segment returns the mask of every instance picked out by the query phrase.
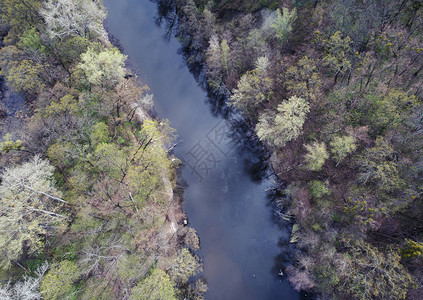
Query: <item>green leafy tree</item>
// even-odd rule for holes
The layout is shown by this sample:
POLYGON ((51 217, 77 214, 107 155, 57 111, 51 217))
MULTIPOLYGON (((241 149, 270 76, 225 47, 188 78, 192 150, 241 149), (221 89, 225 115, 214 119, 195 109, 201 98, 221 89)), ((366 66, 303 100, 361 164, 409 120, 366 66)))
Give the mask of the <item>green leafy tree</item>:
POLYGON ((79 61, 81 54, 87 51, 88 47, 92 44, 87 37, 75 36, 63 40, 59 40, 55 42, 54 49, 57 55, 63 63, 64 65, 69 66, 73 65, 74 63, 79 61))
POLYGON ((3 141, 1 142, 0 143, 0 154, 4 153, 8 153, 11 151, 16 151, 23 150, 26 148, 22 145, 22 141, 20 140, 13 140, 11 135, 8 133, 3 137, 3 141))
MULTIPOLYGON (((119 146, 114 143, 99 142, 108 138, 108 128, 104 125, 98 125, 96 129, 97 133, 93 132, 91 136, 92 142, 95 147, 94 155, 89 154, 87 158, 95 167, 95 172, 99 172, 102 178, 95 187, 96 192, 93 197, 100 204, 96 208, 107 213, 112 208, 132 207, 136 212, 147 204, 164 205, 172 198, 172 182, 173 174, 172 162, 168 159, 165 144, 169 142, 173 130, 168 126, 168 122, 159 122, 145 119, 141 131, 128 144, 119 146)), ((53 153, 54 157, 63 155, 62 147, 57 147, 53 153)))
POLYGON ((41 283, 40 289, 43 299, 49 300, 64 299, 65 296, 71 292, 73 287, 73 283, 77 281, 80 276, 80 272, 78 266, 73 262, 66 260, 60 262, 52 265, 50 270, 44 277, 41 283))
POLYGON ((127 56, 122 54, 116 49, 107 49, 99 53, 98 53, 92 48, 88 48, 87 52, 83 53, 81 56, 81 62, 78 66, 86 75, 89 82, 94 85, 109 87, 113 87, 124 79, 125 71, 124 65, 127 58, 127 56))
POLYGON ((120 149, 116 144, 110 143, 99 143, 96 148, 94 153, 95 161, 95 165, 98 169, 100 171, 115 179, 120 180, 126 176, 128 163, 127 158, 125 151, 120 149))
POLYGON ((53 144, 48 148, 47 155, 52 163, 56 166, 62 168, 62 169, 66 167, 70 168, 75 160, 79 158, 80 152, 72 143, 64 141, 60 141, 53 144))
POLYGON ((332 68, 335 72, 335 83, 339 73, 343 73, 347 71, 351 68, 351 62, 349 56, 352 51, 351 47, 352 41, 347 35, 344 39, 341 32, 337 31, 328 39, 323 41, 324 46, 326 50, 326 54, 323 59, 324 63, 332 68))
POLYGON ((225 72, 228 72, 231 66, 231 58, 230 56, 231 50, 226 39, 223 39, 220 45, 221 51, 221 63, 222 67, 225 72))
POLYGON ((231 58, 231 50, 226 39, 223 39, 219 44, 219 40, 218 36, 214 35, 210 38, 209 47, 207 53, 207 73, 212 77, 216 79, 223 76, 227 76, 231 70, 232 63, 231 58))
POLYGON ((110 142, 109 132, 109 128, 104 122, 100 122, 93 126, 93 127, 90 134, 90 139, 92 144, 95 145, 102 143, 106 143, 110 142))
POLYGON ((257 60, 255 69, 244 74, 239 81, 236 89, 234 89, 230 102, 230 104, 243 112, 246 116, 251 118, 255 117, 258 108, 271 97, 271 89, 273 82, 269 76, 267 71, 269 66, 269 60, 265 57, 259 57, 257 60))
POLYGON ((45 55, 47 52, 47 47, 43 44, 39 34, 36 28, 32 27, 24 32, 20 37, 20 39, 17 45, 20 48, 26 52, 33 55, 38 56, 45 55))
POLYGON ((404 185, 404 181, 400 178, 398 170, 398 163, 393 158, 394 150, 387 140, 382 137, 377 137, 374 147, 367 149, 364 155, 358 158, 357 163, 359 166, 361 172, 358 180, 364 184, 369 183, 373 183, 383 191, 390 192, 399 189, 404 185))
POLYGON ((74 36, 86 37, 90 34, 94 37, 101 38, 104 31, 102 24, 106 16, 105 10, 100 1, 80 0, 47 0, 40 11, 40 13, 46 22, 47 32, 52 40, 56 38, 62 39, 74 36))
POLYGON ((330 190, 327 185, 327 184, 319 180, 314 180, 309 183, 309 190, 311 195, 316 198, 319 199, 324 197, 330 195, 330 190))
POLYGON ((316 171, 320 171, 322 168, 324 164, 329 157, 329 155, 327 151, 325 143, 314 142, 311 144, 305 145, 307 152, 305 156, 305 160, 307 163, 307 167, 309 170, 316 171))
POLYGON ((418 106, 418 101, 416 97, 399 90, 390 90, 386 95, 369 95, 367 96, 360 112, 363 116, 363 121, 367 123, 379 134, 383 134, 386 129, 397 129, 402 125, 403 125, 412 112, 416 110, 418 106))
POLYGON ((259 117, 259 121, 256 127, 256 131, 259 138, 271 145, 279 147, 284 147, 286 143, 297 138, 301 133, 302 128, 307 116, 307 114, 310 110, 308 102, 302 98, 292 96, 292 97, 278 105, 278 113, 276 114, 272 112, 268 113, 264 113, 259 117))
POLYGON ((15 67, 22 58, 24 52, 14 45, 10 45, 12 46, 8 46, 0 48, 0 75, 6 77, 7 77, 9 70, 13 67, 15 67))
POLYGON ((194 256, 184 247, 179 253, 175 259, 169 271, 170 276, 175 282, 179 284, 183 284, 187 283, 189 278, 193 276, 202 271, 202 266, 199 261, 198 257, 194 256))
POLYGON ((296 65, 289 67, 286 73, 286 79, 285 83, 287 88, 291 95, 295 95, 303 98, 307 100, 315 100, 318 93, 321 85, 321 81, 318 75, 317 70, 316 63, 312 60, 305 56, 304 58, 300 59, 296 65))
POLYGON ((36 93, 41 90, 44 86, 44 82, 40 75, 44 70, 43 66, 31 60, 22 60, 16 65, 11 68, 8 73, 7 79, 11 84, 14 89, 19 92, 36 93))
POLYGON ((52 224, 60 222, 66 218, 58 212, 64 201, 60 199, 61 193, 54 187, 53 178, 53 174, 54 168, 47 161, 35 156, 32 160, 17 167, 6 169, 2 177, 2 182, 0 186, 0 202, 2 209, 2 213, 0 217, 0 250, 3 255, 0 258, 0 267, 5 268, 9 268, 12 262, 17 261, 24 253, 31 254, 36 252, 42 248, 44 236, 56 228, 52 224))
POLYGON ((266 37, 263 31, 257 28, 253 28, 255 29, 250 30, 246 40, 247 44, 248 47, 254 52, 256 56, 262 56, 269 52, 269 45, 266 41, 266 37))
POLYGON ((331 150, 337 163, 336 166, 338 166, 340 162, 344 159, 350 154, 355 151, 357 147, 355 143, 355 140, 353 136, 336 136, 338 137, 334 137, 332 141, 330 142, 331 150))
POLYGON ((131 151, 130 155, 132 163, 128 170, 128 178, 129 186, 133 191, 136 202, 140 205, 146 202, 154 202, 160 204, 167 203, 168 199, 168 194, 165 189, 171 187, 167 181, 171 178, 172 164, 167 155, 167 150, 165 145, 169 143, 172 138, 174 131, 166 121, 160 123, 156 121, 146 120, 143 124, 142 128, 139 134, 138 143, 131 151))
POLYGON ((72 115, 77 115, 81 110, 80 106, 77 101, 73 96, 68 94, 64 96, 57 101, 52 101, 49 105, 45 110, 45 116, 48 117, 72 115))
POLYGON ((401 248, 400 252, 402 257, 407 258, 412 258, 419 257, 423 256, 423 243, 414 241, 410 239, 406 239, 404 246, 401 248))
POLYGON ((14 31, 22 32, 29 27, 34 26, 40 21, 40 17, 38 13, 39 9, 41 6, 42 1, 38 0, 2 0, 0 6, 0 10, 2 18, 8 25, 12 27, 14 31))
POLYGON ((362 240, 343 239, 342 241, 348 250, 349 262, 349 272, 345 273, 347 277, 342 286, 342 290, 347 294, 359 299, 406 299, 407 291, 415 285, 410 275, 401 263, 401 258, 397 251, 390 249, 386 249, 383 253, 368 243, 362 240))
POLYGON ((289 9, 284 7, 283 10, 283 14, 280 9, 276 10, 277 15, 273 22, 271 26, 275 31, 277 37, 280 43, 284 43, 287 39, 288 36, 292 30, 292 26, 295 21, 297 17, 296 11, 295 7, 292 11, 289 11, 289 9))
POLYGON ((168 120, 156 121, 158 120, 145 120, 140 130, 139 135, 140 139, 145 140, 150 140, 158 145, 165 146, 169 144, 175 137, 175 130, 170 125, 168 120))
POLYGON ((148 271, 152 267, 148 264, 145 264, 145 260, 140 260, 139 252, 135 252, 131 254, 122 256, 120 252, 121 258, 118 259, 118 267, 117 271, 121 279, 129 281, 138 280, 145 270, 148 271))
POLYGON ((156 268, 152 272, 149 276, 135 286, 131 291, 131 300, 176 300, 175 290, 174 283, 170 279, 168 275, 163 271, 156 268))

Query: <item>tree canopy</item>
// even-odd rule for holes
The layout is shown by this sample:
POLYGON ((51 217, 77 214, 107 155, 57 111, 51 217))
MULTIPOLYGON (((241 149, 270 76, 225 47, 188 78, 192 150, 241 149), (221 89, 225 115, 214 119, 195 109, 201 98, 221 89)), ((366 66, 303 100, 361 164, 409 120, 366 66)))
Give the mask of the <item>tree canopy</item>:
POLYGON ((307 152, 305 156, 305 160, 307 163, 307 168, 312 171, 320 171, 322 168, 325 162, 329 157, 329 155, 327 152, 326 145, 325 143, 313 142, 313 143, 306 145, 305 146, 307 152))
POLYGON ((35 156, 28 162, 16 167, 6 169, 2 176, 2 182, 0 186, 0 203, 3 208, 3 212, 0 218, 0 248, 3 254, 0 259, 0 266, 3 268, 9 268, 13 262, 21 258, 25 253, 30 254, 34 253, 42 249, 44 236, 54 229, 53 223, 57 224, 66 219, 66 215, 60 214, 60 208, 64 202, 61 198, 61 193, 56 189, 53 178, 54 167, 47 161, 35 156))
POLYGON ((248 117, 252 117, 257 108, 259 108, 262 104, 268 100, 271 95, 269 92, 273 82, 270 77, 268 77, 269 60, 265 57, 259 57, 257 60, 255 69, 244 74, 239 81, 236 89, 234 89, 231 99, 231 104, 235 107, 240 110, 248 117))
POLYGON ((168 275, 163 271, 156 268, 152 272, 149 276, 139 283, 131 290, 132 294, 131 299, 136 300, 173 300, 177 299, 175 293, 174 287, 174 283, 170 279, 168 275))
POLYGON ((40 18, 39 14, 39 10, 43 2, 39 0, 3 0, 0 6, 0 10, 2 18, 8 25, 12 27, 14 31, 22 32, 32 26, 36 25, 40 18))
POLYGON ((301 130, 306 119, 307 114, 310 110, 308 102, 301 98, 294 96, 278 105, 277 113, 263 113, 260 117, 256 129, 258 137, 262 140, 265 141, 271 145, 282 147, 288 142, 297 138, 301 134, 301 130))
POLYGON ((106 16, 106 12, 101 2, 97 0, 93 1, 87 0, 49 0, 44 2, 40 12, 46 23, 46 29, 51 39, 64 39, 75 36, 85 37, 91 35, 94 37, 101 38, 104 32, 102 24, 106 16))
POLYGON ((271 27, 275 30, 276 36, 280 43, 281 43, 285 42, 288 36, 291 32, 292 30, 292 26, 295 21, 297 17, 296 11, 295 7, 291 12, 288 8, 284 7, 282 11, 278 8, 276 11, 277 15, 272 24, 271 23, 271 27))
POLYGON ((124 65, 127 58, 127 56, 122 54, 116 49, 109 49, 99 52, 96 51, 92 48, 88 48, 87 52, 83 53, 81 56, 81 62, 78 66, 86 75, 88 80, 91 84, 109 87, 113 87, 123 80, 125 73, 124 65))

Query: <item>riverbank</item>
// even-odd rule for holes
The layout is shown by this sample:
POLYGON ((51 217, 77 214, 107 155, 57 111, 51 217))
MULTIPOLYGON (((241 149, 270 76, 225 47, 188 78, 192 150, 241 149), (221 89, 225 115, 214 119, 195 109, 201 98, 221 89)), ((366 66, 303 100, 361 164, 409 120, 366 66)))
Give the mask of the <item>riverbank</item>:
MULTIPOLYGON (((198 250, 199 242, 195 230, 182 224, 185 217, 181 209, 181 200, 173 193, 179 161, 169 153, 174 132, 166 120, 153 119, 151 115, 153 104, 147 88, 125 67, 126 57, 110 44, 102 26, 106 13, 102 5, 85 1, 80 2, 72 14, 90 14, 87 24, 72 23, 70 32, 54 27, 55 18, 61 18, 62 14, 53 14, 52 19, 47 17, 56 9, 67 9, 68 2, 51 6, 51 0, 41 5, 38 1, 29 1, 25 7, 12 6, 1 15, 11 26, 0 52, 1 73, 15 89, 31 100, 34 111, 18 128, 8 127, 8 135, 2 134, 0 161, 5 168, 0 188, 1 205, 4 210, 0 220, 0 248, 4 255, 0 262, 1 293, 4 297, 19 298, 23 292, 45 299, 56 299, 67 297, 78 299, 143 299, 148 296, 157 299, 173 299, 187 297, 201 300, 208 286, 200 279, 193 283, 187 281, 202 269, 200 261, 191 251, 198 250), (24 284, 31 284, 30 290, 23 290, 24 284), (89 31, 74 33, 80 27, 89 31), (17 185, 11 183, 15 177, 18 181, 17 185), (13 248, 8 237, 13 237, 13 248)), ((14 5, 12 1, 1 5, 14 5)))

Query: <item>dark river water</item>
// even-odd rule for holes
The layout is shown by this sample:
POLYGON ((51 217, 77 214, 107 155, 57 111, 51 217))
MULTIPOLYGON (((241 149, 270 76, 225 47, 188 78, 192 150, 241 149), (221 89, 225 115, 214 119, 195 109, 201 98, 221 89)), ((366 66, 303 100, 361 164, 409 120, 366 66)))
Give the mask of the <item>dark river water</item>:
POLYGON ((276 224, 271 201, 265 191, 272 183, 271 179, 262 178, 263 162, 255 148, 247 143, 242 142, 233 134, 234 128, 230 119, 216 116, 205 91, 201 88, 187 68, 182 56, 177 53, 180 45, 175 38, 165 39, 165 29, 156 25, 157 8, 155 4, 146 0, 103 0, 109 11, 107 26, 109 31, 118 38, 135 69, 140 70, 140 77, 150 88, 154 95, 155 109, 160 117, 169 119, 183 143, 175 148, 175 155, 185 163, 181 173, 182 180, 186 183, 183 207, 187 214, 191 226, 197 230, 201 241, 201 249, 197 254, 203 259, 204 271, 200 276, 206 279, 210 290, 206 293, 207 299, 298 299, 301 297, 291 287, 285 277, 277 276, 282 262, 288 249, 290 230, 289 224, 276 224))
POLYGON ((9 87, 7 87, 6 83, 0 77, 0 85, 2 106, 0 107, 5 113, 0 120, 0 138, 6 133, 12 132, 21 127, 23 123, 23 118, 26 114, 28 109, 26 104, 24 95, 19 94, 9 87))

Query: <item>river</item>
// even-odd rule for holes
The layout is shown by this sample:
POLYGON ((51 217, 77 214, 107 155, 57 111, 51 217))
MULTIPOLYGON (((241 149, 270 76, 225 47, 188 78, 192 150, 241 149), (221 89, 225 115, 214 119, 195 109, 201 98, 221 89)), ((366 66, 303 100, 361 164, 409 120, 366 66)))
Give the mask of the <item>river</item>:
POLYGON ((232 124, 234 120, 215 113, 216 109, 211 105, 206 93, 196 81, 178 51, 180 45, 175 38, 165 39, 166 30, 156 24, 157 5, 147 0, 103 0, 109 12, 107 24, 108 31, 118 38, 135 69, 140 70, 140 77, 150 88, 154 95, 155 109, 160 118, 168 118, 184 143, 175 148, 175 155, 184 162, 180 177, 185 183, 185 190, 183 207, 187 215, 191 226, 196 229, 201 241, 201 249, 197 254, 202 258, 204 265, 204 272, 200 275, 206 279, 209 289, 206 295, 207 299, 299 299, 300 295, 292 289, 286 278, 278 275, 283 260, 286 260, 289 246, 290 225, 276 223, 271 200, 265 191, 273 182, 262 175, 265 165, 257 147, 244 142, 232 124))

